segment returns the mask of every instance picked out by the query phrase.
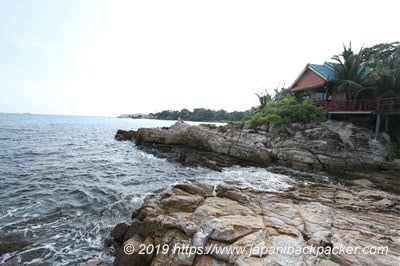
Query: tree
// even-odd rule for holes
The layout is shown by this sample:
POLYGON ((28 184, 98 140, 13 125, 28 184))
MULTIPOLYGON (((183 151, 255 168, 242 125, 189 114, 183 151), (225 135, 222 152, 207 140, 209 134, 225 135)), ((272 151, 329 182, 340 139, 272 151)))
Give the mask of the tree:
POLYGON ((373 70, 370 76, 375 86, 376 90, 376 94, 378 98, 392 97, 396 97, 400 96, 400 42, 393 42, 391 43, 383 43, 372 46, 372 47, 363 49, 360 55, 362 58, 365 66, 370 68, 373 70))
POLYGON ((391 43, 383 43, 375 45, 371 47, 362 49, 360 55, 365 65, 369 67, 374 68, 379 67, 383 65, 386 67, 393 68, 395 62, 398 55, 399 51, 400 42, 393 42, 391 43))
POLYGON ((349 47, 343 46, 343 51, 341 54, 333 56, 332 59, 338 63, 334 65, 334 69, 340 81, 339 82, 338 89, 344 91, 347 95, 348 100, 356 100, 361 92, 367 90, 374 90, 374 87, 369 85, 369 75, 371 72, 371 70, 363 65, 363 58, 360 54, 362 53, 363 49, 362 47, 359 54, 355 54, 352 49, 350 43, 349 47))
POLYGON ((187 109, 186 108, 182 109, 179 113, 179 117, 184 120, 188 120, 190 116, 191 112, 187 109))

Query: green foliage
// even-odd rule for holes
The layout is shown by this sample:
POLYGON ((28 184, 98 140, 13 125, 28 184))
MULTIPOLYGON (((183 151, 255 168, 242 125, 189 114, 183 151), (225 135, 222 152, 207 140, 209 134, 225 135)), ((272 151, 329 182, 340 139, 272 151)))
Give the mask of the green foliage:
POLYGON ((260 104, 260 108, 263 108, 268 102, 272 100, 272 98, 270 94, 266 91, 260 94, 255 93, 258 98, 260 104))
POLYGON ((383 43, 375 45, 371 47, 362 49, 361 53, 359 54, 362 58, 366 65, 372 68, 378 67, 383 64, 385 65, 392 64, 396 61, 396 57, 398 56, 399 50, 400 42, 393 42, 391 43, 383 43))
POLYGON ((274 89, 275 94, 273 98, 274 101, 278 101, 284 98, 289 95, 291 95, 290 90, 289 88, 285 88, 283 87, 279 89, 274 89))
POLYGON ((363 50, 361 47, 359 54, 354 53, 351 47, 351 42, 348 48, 343 44, 343 51, 340 55, 336 55, 331 58, 338 63, 334 65, 334 69, 340 81, 338 88, 343 91, 347 93, 349 99, 356 100, 359 95, 361 91, 368 89, 374 89, 370 86, 369 81, 370 81, 369 77, 371 70, 363 65, 363 58, 361 54, 363 50))
POLYGON ((336 73, 340 80, 338 88, 347 93, 349 99, 356 100, 362 98, 380 98, 400 96, 400 42, 394 42, 392 43, 381 43, 368 48, 362 48, 357 55, 352 50, 350 43, 349 47, 344 46, 344 50, 340 55, 336 55, 331 58, 337 62, 334 68, 336 73))
POLYGON ((326 120, 326 115, 323 109, 317 107, 307 100, 299 102, 291 95, 287 95, 281 99, 274 101, 269 101, 262 107, 255 111, 250 115, 246 116, 242 121, 242 125, 246 122, 250 122, 250 125, 253 127, 265 124, 271 124, 275 126, 284 124, 297 122, 301 123, 320 122, 326 120))
POLYGON ((195 108, 192 112, 185 108, 180 111, 175 111, 165 110, 161 112, 149 114, 149 117, 153 119, 168 120, 177 120, 180 118, 187 121, 213 122, 234 121, 240 121, 245 115, 249 114, 249 111, 240 112, 236 111, 232 112, 227 112, 224 110, 218 110, 218 111, 202 108, 195 108))
POLYGON ((400 42, 395 42, 391 43, 383 43, 372 46, 372 47, 363 49, 360 53, 360 55, 363 59, 363 64, 373 70, 372 72, 371 79, 376 91, 376 96, 379 98, 393 97, 400 96, 400 42))
POLYGON ((389 155, 387 157, 388 160, 391 161, 395 159, 400 159, 400 142, 392 144, 391 148, 390 149, 389 155))

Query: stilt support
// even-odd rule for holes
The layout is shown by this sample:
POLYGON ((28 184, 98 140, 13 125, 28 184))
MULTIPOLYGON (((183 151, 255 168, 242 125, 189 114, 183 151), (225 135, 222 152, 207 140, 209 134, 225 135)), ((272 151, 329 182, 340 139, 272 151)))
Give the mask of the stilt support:
POLYGON ((377 140, 379 134, 381 122, 381 116, 379 113, 377 116, 375 131, 375 139, 377 140))

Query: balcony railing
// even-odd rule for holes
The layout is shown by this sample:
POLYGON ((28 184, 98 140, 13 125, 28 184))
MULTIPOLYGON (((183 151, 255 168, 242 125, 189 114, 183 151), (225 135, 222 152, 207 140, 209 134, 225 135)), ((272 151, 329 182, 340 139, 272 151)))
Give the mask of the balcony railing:
POLYGON ((313 103, 318 106, 322 107, 324 109, 328 112, 390 112, 395 112, 400 111, 400 97, 393 98, 387 98, 370 100, 348 101, 333 102, 331 101, 314 101, 313 103))

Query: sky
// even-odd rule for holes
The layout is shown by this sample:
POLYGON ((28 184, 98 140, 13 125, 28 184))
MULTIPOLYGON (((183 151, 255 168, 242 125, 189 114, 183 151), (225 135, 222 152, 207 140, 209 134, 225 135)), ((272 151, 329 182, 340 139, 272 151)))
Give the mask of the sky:
POLYGON ((400 5, 398 0, 361 1, 343 0, 264 1, 252 0, 167 0, 126 1, 114 0, 37 0, 33 1, 0 0, 0 112, 108 116, 127 114, 199 108, 221 109, 243 111, 257 105, 256 93, 266 92, 273 93, 274 89, 291 85, 307 63, 321 64, 342 51, 343 47, 351 42, 354 51, 380 43, 391 42, 400 40, 398 12, 400 5))

